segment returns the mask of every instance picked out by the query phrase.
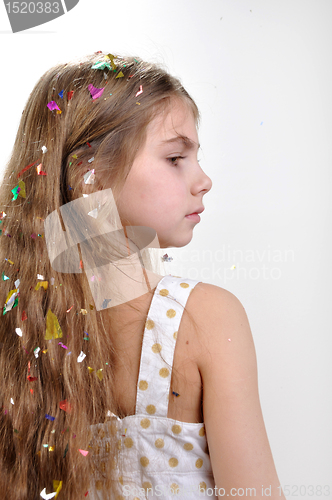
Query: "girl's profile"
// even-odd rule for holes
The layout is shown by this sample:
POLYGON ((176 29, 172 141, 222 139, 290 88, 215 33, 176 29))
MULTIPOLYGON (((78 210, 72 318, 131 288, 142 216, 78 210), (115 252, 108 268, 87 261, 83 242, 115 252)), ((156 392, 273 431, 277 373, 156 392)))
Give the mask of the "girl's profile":
POLYGON ((3 234, 0 247, 3 285, 0 289, 3 307, 0 331, 1 410, 0 415, 0 484, 3 498, 14 500, 36 500, 40 498, 81 499, 205 498, 284 498, 277 475, 263 421, 258 392, 256 356, 248 319, 240 301, 225 289, 184 277, 165 275, 162 262, 169 247, 183 247, 191 241, 213 182, 199 165, 198 108, 179 80, 157 65, 134 58, 100 52, 50 69, 39 79, 24 109, 12 154, 0 188, 1 227, 3 234))

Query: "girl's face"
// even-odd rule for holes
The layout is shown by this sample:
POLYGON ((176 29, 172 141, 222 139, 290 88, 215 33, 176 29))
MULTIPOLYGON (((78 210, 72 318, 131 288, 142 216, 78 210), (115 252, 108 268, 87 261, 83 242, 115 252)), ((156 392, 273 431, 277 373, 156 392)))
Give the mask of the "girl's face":
POLYGON ((118 198, 117 205, 122 224, 136 226, 147 226, 155 230, 159 240, 160 248, 175 247, 181 247, 187 245, 193 237, 193 229, 197 223, 196 219, 185 217, 203 209, 203 196, 211 189, 212 181, 202 170, 197 159, 197 153, 199 148, 197 131, 193 114, 189 106, 178 100, 174 100, 170 107, 169 113, 159 115, 151 121, 147 128, 147 137, 145 145, 139 152, 134 162, 118 198))

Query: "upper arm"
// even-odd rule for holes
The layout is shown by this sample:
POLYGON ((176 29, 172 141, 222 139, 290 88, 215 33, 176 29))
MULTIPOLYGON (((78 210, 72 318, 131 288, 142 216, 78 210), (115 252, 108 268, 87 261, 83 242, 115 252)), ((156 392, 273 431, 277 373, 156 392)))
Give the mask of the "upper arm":
POLYGON ((255 349, 247 315, 240 301, 231 293, 221 288, 204 284, 200 292, 200 308, 202 315, 199 322, 200 340, 202 346, 201 355, 198 363, 203 383, 203 410, 206 433, 215 482, 218 488, 223 488, 234 498, 240 498, 241 494, 237 497, 234 490, 230 492, 231 488, 243 488, 246 496, 250 496, 250 492, 246 493, 246 488, 256 488, 255 499, 262 497, 262 485, 266 488, 271 486, 271 498, 285 498, 278 488, 279 483, 265 429, 258 393, 257 368, 255 349))

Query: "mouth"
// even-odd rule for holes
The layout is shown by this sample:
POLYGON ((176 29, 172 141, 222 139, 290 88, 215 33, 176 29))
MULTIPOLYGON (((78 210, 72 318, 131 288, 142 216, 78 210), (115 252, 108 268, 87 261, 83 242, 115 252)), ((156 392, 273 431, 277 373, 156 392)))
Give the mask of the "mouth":
POLYGON ((204 207, 201 207, 194 212, 190 214, 186 215, 186 217, 193 215, 197 215, 203 212, 204 211, 204 207))
POLYGON ((187 218, 191 220, 195 220, 193 221, 198 222, 201 220, 199 215, 196 211, 196 213, 194 213, 184 216, 187 218))

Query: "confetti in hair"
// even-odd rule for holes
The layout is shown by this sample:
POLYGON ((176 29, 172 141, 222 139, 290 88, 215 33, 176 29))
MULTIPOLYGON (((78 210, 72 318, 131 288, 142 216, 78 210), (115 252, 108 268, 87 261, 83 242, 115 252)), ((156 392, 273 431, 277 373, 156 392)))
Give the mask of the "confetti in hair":
POLYGON ((47 105, 47 106, 51 111, 56 110, 60 111, 60 109, 55 101, 50 101, 47 105))
POLYGON ((90 92, 91 96, 93 99, 94 100, 100 97, 103 93, 105 87, 101 88, 98 88, 94 87, 91 83, 90 85, 89 83, 88 88, 90 92))

